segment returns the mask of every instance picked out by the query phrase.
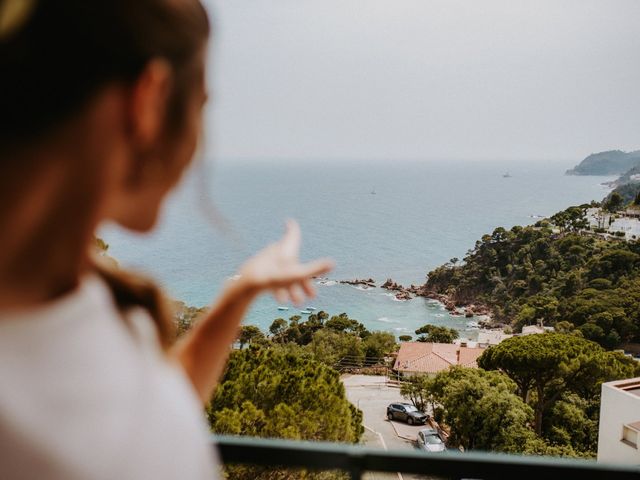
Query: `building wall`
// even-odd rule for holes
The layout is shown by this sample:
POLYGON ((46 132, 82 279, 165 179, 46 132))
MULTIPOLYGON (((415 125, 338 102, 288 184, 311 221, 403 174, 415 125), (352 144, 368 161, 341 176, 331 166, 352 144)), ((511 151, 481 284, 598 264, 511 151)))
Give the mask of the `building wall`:
POLYGON ((639 397, 612 386, 620 381, 602 384, 602 395, 600 413, 597 460, 601 462, 634 465, 640 465, 640 450, 622 442, 623 426, 640 420, 640 397, 639 397))
POLYGON ((510 334, 506 334, 501 331, 491 331, 481 330, 478 334, 477 343, 480 345, 497 345, 504 340, 513 336, 510 334))
POLYGON ((640 237, 640 221, 636 218, 621 217, 615 219, 609 228, 609 231, 614 232, 621 232, 625 233, 625 238, 628 240, 634 239, 640 237))
POLYGON ((541 334, 545 332, 545 331, 542 327, 535 325, 527 325, 529 326, 524 326, 522 329, 521 335, 525 336, 526 335, 537 334, 541 334))
POLYGON ((622 238, 629 240, 634 240, 640 237, 640 221, 635 213, 631 214, 624 212, 620 212, 614 216, 607 212, 603 211, 599 208, 590 208, 585 211, 586 218, 591 228, 603 228, 611 234, 618 232, 622 232, 626 235, 622 238))

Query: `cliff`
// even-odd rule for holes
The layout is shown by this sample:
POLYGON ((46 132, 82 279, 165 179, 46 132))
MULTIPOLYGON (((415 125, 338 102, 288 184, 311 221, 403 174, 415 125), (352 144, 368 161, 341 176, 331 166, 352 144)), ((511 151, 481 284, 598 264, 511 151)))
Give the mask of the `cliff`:
POLYGON ((640 165, 640 150, 629 152, 618 150, 595 153, 590 155, 583 160, 573 169, 567 170, 566 174, 571 175, 608 175, 623 174, 636 166, 640 165))

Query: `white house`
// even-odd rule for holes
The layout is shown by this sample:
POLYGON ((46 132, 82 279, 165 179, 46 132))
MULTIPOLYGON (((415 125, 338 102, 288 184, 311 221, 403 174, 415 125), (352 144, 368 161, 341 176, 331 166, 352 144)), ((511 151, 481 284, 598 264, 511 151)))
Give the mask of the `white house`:
POLYGON ((602 391, 600 413, 597 460, 601 462, 631 465, 640 465, 640 377, 631 379, 614 381, 602 384, 602 391))
POLYGON ((610 225, 608 230, 610 233, 621 232, 625 234, 625 240, 634 240, 640 237, 640 221, 635 217, 621 216, 614 219, 610 225))
POLYGON ((521 335, 523 336, 527 335, 536 334, 542 334, 548 332, 554 332, 554 327, 543 326, 539 325, 528 325, 522 327, 521 335))
POLYGON ((606 230, 608 234, 615 234, 619 231, 618 235, 624 234, 625 240, 633 240, 640 239, 640 209, 636 207, 629 208, 614 215, 600 208, 593 207, 585 210, 585 216, 591 229, 596 229, 598 228, 606 230))
POLYGON ((478 332, 477 344, 483 347, 500 344, 504 340, 513 336, 514 335, 504 333, 502 330, 491 330, 483 329, 478 332))

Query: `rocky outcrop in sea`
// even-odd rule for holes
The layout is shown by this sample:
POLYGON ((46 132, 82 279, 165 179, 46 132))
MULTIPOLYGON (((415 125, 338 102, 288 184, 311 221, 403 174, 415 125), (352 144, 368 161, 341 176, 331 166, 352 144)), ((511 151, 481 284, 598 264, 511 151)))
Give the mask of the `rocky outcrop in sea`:
POLYGON ((370 278, 368 279, 364 279, 344 280, 340 280, 339 283, 344 284, 346 284, 354 286, 362 286, 368 288, 376 288, 376 284, 374 279, 370 278))
MULTIPOLYGON (((379 287, 393 293, 396 299, 402 301, 410 300, 416 297, 422 297, 432 299, 442 303, 447 311, 454 316, 464 316, 468 318, 475 317, 485 317, 484 322, 491 322, 491 309, 486 305, 475 303, 462 304, 458 303, 448 295, 436 292, 425 284, 421 285, 412 285, 406 287, 389 278, 379 287)), ((360 287, 366 289, 377 288, 378 286, 373 278, 362 279, 356 278, 351 280, 338 280, 337 283, 360 287)))

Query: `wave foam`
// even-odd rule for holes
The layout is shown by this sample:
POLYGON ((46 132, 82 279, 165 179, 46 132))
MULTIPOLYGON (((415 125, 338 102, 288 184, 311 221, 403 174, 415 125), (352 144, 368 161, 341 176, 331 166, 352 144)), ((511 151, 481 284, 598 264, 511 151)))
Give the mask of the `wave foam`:
POLYGON ((349 285, 353 288, 361 291, 365 291, 374 290, 372 289, 374 288, 365 286, 359 285, 349 285))
POLYGON ((404 327, 397 327, 393 328, 394 331, 403 332, 410 332, 410 330, 408 328, 404 327))
POLYGON ((390 319, 387 317, 381 317, 377 319, 377 321, 386 323, 390 323, 394 324, 399 322, 396 320, 390 319))

